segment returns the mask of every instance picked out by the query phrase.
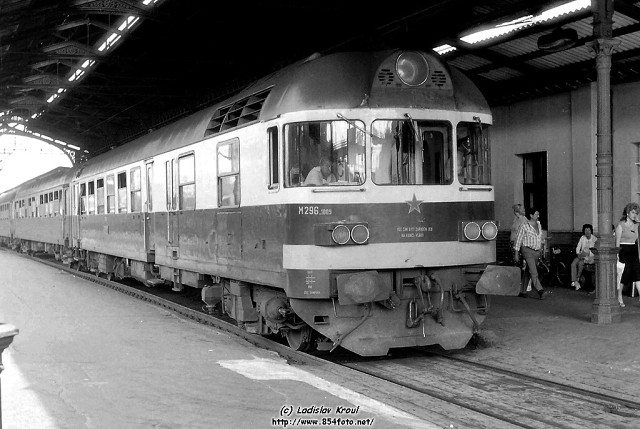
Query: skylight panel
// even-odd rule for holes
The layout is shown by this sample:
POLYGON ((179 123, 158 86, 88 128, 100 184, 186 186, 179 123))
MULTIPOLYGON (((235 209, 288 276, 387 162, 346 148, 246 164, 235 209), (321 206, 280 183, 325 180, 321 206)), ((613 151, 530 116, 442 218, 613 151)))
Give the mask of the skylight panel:
POLYGON ((565 4, 545 11, 536 16, 530 15, 496 25, 494 28, 479 31, 463 37, 459 39, 469 44, 473 44, 504 35, 516 31, 565 15, 574 13, 591 7, 591 0, 575 0, 565 4))
POLYGON ((447 53, 452 52, 456 50, 456 48, 447 44, 444 44, 433 49, 434 51, 440 55, 443 55, 447 53))

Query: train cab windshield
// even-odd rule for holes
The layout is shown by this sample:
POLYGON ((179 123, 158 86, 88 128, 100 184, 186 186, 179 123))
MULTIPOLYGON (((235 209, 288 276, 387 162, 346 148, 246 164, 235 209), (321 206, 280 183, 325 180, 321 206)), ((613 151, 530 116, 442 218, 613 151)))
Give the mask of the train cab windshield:
POLYGON ((353 122, 339 121, 324 121, 322 122, 308 122, 289 124, 285 126, 286 168, 286 178, 285 183, 286 187, 309 186, 340 186, 359 185, 365 182, 365 150, 364 125, 358 121, 353 122))
POLYGON ((485 126, 475 123, 460 123, 456 129, 457 143, 455 150, 450 122, 443 121, 430 121, 410 120, 378 120, 373 122, 371 129, 371 161, 373 182, 379 185, 445 185, 453 183, 454 177, 453 169, 454 151, 457 150, 457 175, 461 184, 486 184, 490 182, 488 134, 485 126))

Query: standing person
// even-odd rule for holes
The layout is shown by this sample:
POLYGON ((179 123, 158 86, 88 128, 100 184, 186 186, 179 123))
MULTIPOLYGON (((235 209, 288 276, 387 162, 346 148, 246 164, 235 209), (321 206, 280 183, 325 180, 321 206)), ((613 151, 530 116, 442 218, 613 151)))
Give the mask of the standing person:
POLYGON ((574 287, 576 291, 580 289, 581 285, 579 281, 584 265, 585 264, 594 264, 594 256, 590 249, 594 247, 597 239, 592 233, 594 227, 590 224, 583 224, 582 231, 583 235, 581 237, 576 248, 576 257, 571 264, 571 287, 574 287))
MULTIPOLYGON (((513 248, 517 237, 518 231, 523 222, 527 222, 527 219, 525 215, 525 210, 522 204, 516 204, 512 206, 514 214, 514 219, 511 228, 510 241, 510 245, 513 250, 513 248)), ((514 262, 516 260, 514 256, 514 262)))
POLYGON ((640 211, 640 206, 636 203, 632 202, 625 206, 622 217, 616 228, 616 247, 620 248, 618 256, 619 261, 625 264, 620 284, 617 285, 618 289, 618 300, 621 307, 625 306, 622 297, 622 284, 633 283, 631 288, 636 287, 640 294, 640 261, 638 251, 638 214, 640 211))
POLYGON ((546 298, 549 292, 544 290, 540 282, 536 266, 540 255, 540 252, 543 247, 543 233, 541 225, 538 220, 540 213, 535 208, 531 208, 530 220, 522 223, 518 231, 513 249, 515 253, 514 259, 517 264, 519 257, 519 252, 521 252, 527 264, 528 275, 525 273, 521 287, 521 292, 518 296, 526 297, 526 286, 530 277, 532 285, 538 293, 541 300, 546 298))

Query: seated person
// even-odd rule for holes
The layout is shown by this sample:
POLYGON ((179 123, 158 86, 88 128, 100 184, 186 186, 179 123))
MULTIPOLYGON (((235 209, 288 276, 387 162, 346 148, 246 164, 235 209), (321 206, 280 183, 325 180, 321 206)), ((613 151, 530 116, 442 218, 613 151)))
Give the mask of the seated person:
POLYGON ((578 290, 582 287, 579 281, 584 265, 585 264, 594 264, 594 256, 590 249, 595 246, 597 239, 596 237, 592 235, 593 226, 590 224, 584 224, 582 228, 583 235, 580 239, 576 248, 576 257, 571 264, 571 286, 578 290))
POLYGON ((320 165, 311 169, 308 174, 303 184, 304 186, 315 185, 319 186, 337 181, 331 170, 331 162, 327 158, 323 157, 320 160, 320 165))

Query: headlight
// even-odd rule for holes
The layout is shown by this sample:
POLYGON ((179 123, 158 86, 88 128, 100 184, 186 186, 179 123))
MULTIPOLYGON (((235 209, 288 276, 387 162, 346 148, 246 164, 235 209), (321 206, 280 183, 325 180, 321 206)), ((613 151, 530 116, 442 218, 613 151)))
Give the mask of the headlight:
POLYGON ((475 241, 476 240, 480 237, 481 233, 480 226, 475 222, 468 222, 464 227, 464 235, 467 240, 475 241))
POLYGON ((340 245, 345 244, 349 241, 350 237, 350 231, 348 227, 344 225, 337 225, 333 230, 331 235, 334 242, 340 245))
POLYGON ((351 229, 351 237, 353 241, 357 244, 363 244, 367 242, 370 234, 367 226, 360 224, 358 224, 351 229))
POLYGON ((408 86, 418 86, 424 84, 429 75, 429 67, 427 61, 423 55, 417 52, 403 52, 398 57, 396 61, 396 72, 401 81, 408 86))
POLYGON ((483 224, 482 229, 482 236, 487 240, 493 240, 497 237, 498 231, 497 225, 492 221, 488 221, 483 224))

